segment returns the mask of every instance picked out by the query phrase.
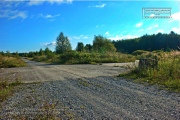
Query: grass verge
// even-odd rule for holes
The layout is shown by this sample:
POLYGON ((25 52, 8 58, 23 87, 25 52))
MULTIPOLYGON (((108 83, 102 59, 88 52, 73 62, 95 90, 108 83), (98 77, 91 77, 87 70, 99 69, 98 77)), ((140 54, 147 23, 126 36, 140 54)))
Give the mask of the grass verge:
POLYGON ((16 79, 14 82, 10 83, 7 82, 7 80, 4 80, 0 79, 0 102, 2 102, 7 99, 7 98, 13 94, 14 90, 15 87, 21 84, 22 84, 19 77, 17 78, 16 79))
POLYGON ((176 51, 174 51, 167 53, 163 52, 158 56, 159 60, 158 64, 158 68, 156 69, 149 68, 143 69, 138 68, 136 67, 132 69, 129 73, 123 74, 118 75, 122 77, 131 78, 135 80, 133 81, 144 83, 154 84, 158 85, 162 88, 166 89, 170 91, 176 92, 180 92, 180 53, 176 51))

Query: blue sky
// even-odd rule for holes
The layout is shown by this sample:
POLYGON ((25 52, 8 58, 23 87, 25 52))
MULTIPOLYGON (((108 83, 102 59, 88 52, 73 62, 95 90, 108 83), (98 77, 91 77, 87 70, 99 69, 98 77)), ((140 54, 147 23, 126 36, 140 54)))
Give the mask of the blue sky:
POLYGON ((21 52, 39 51, 40 48, 44 49, 47 47, 54 51, 56 39, 60 32, 63 32, 65 36, 69 38, 73 49, 75 49, 77 42, 82 42, 85 44, 92 44, 93 39, 95 35, 101 35, 112 40, 118 40, 138 37, 147 34, 157 34, 158 32, 165 33, 169 33, 171 30, 179 34, 180 34, 180 1, 164 1, 160 0, 159 2, 154 0, 152 1, 135 0, 127 1, 123 0, 109 1, 79 1, 65 0, 67 1, 59 0, 39 0, 41 1, 31 0, 22 1, 14 0, 0 0, 0 51, 21 52), (166 7, 171 8, 171 19, 161 19, 163 18, 155 19, 146 19, 142 18, 142 8, 163 8, 166 7))

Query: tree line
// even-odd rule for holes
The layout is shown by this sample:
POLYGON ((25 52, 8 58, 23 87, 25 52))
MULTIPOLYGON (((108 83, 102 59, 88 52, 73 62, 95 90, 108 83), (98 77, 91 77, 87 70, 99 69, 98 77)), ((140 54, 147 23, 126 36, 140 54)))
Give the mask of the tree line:
MULTIPOLYGON (((93 52, 97 53, 118 52, 132 54, 134 51, 139 50, 144 50, 149 51, 160 50, 169 51, 173 49, 174 50, 178 50, 180 46, 180 35, 177 34, 172 31, 168 34, 164 34, 160 33, 156 34, 148 35, 147 34, 142 36, 138 38, 124 40, 112 41, 111 40, 106 38, 101 35, 94 36, 93 44, 88 44, 84 45, 83 42, 78 42, 75 51, 82 52, 89 52, 87 53, 93 52)), ((47 48, 44 50, 40 49, 39 51, 26 53, 19 53, 20 56, 25 56, 29 57, 46 55, 49 59, 50 58, 57 54, 64 54, 73 51, 71 45, 71 44, 67 36, 64 35, 63 32, 60 32, 60 33, 56 39, 56 47, 54 52, 47 48)), ((7 51, 6 55, 11 54, 9 53, 11 52, 7 51)), ((2 56, 4 53, 5 52, 1 52, 2 56)))
POLYGON ((164 34, 160 33, 151 35, 147 35, 147 34, 142 36, 138 38, 131 39, 125 40, 112 41, 112 42, 115 46, 118 52, 127 53, 131 54, 132 53, 137 50, 144 50, 149 51, 160 50, 167 51, 174 50, 178 50, 180 46, 180 35, 177 34, 172 31, 168 34, 164 34))
MULTIPOLYGON (((116 49, 112 42, 108 39, 100 35, 96 36, 94 36, 93 45, 89 44, 84 45, 82 42, 78 42, 77 44, 76 51, 81 52, 93 52, 91 51, 100 53, 107 52, 116 52, 116 49)), ((61 54, 66 53, 72 50, 72 49, 71 45, 67 36, 63 36, 65 35, 61 32, 57 38, 56 41, 56 52, 57 54, 61 54)))

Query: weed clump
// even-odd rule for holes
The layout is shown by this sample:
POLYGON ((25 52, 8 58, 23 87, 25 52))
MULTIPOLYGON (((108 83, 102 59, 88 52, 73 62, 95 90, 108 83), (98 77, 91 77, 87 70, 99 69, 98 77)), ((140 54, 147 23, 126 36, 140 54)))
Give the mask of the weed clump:
POLYGON ((9 83, 7 82, 9 81, 0 79, 0 102, 2 102, 7 99, 11 94, 12 96, 12 94, 14 90, 15 86, 17 86, 21 84, 20 78, 18 78, 14 81, 16 82, 9 83))

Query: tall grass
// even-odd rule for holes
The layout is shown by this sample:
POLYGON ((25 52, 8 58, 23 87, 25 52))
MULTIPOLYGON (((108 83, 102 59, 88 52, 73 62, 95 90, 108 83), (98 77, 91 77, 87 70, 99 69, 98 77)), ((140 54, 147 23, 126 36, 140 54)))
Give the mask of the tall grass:
POLYGON ((174 51, 168 53, 167 52, 163 52, 159 53, 158 57, 159 61, 158 63, 158 67, 157 69, 149 68, 143 69, 137 68, 131 69, 133 70, 129 73, 125 75, 119 75, 122 76, 128 76, 132 78, 135 78, 137 82, 138 81, 143 82, 147 82, 151 84, 156 84, 161 85, 168 89, 172 91, 179 92, 180 92, 180 52, 174 51))
POLYGON ((18 67, 22 67, 26 66, 26 63, 19 57, 12 57, 4 56, 0 55, 0 68, 5 68, 18 67))

